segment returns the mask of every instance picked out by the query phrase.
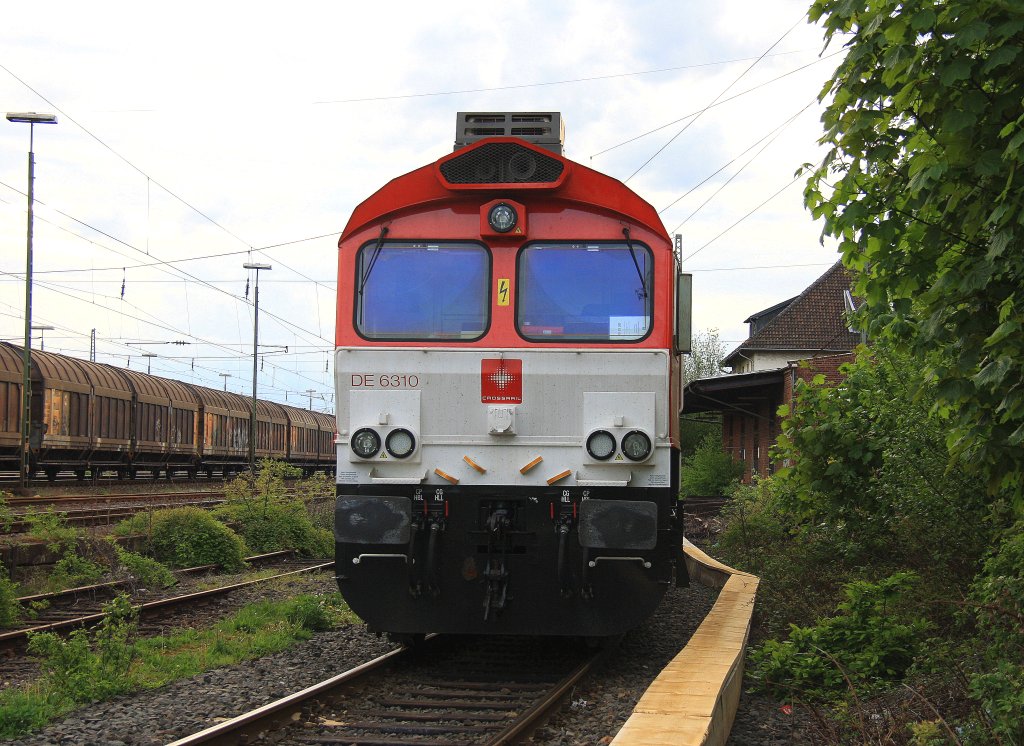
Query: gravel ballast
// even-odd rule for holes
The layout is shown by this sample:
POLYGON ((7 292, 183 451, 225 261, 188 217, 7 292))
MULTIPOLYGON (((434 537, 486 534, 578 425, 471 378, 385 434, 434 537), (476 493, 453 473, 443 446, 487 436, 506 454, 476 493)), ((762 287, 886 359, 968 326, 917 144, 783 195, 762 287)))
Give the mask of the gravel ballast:
MULTIPOLYGON (((391 643, 368 632, 361 624, 322 633, 281 653, 199 675, 164 687, 85 707, 39 732, 14 743, 36 746, 55 744, 70 746, 101 744, 144 746, 164 744, 304 688, 380 655, 395 647, 391 643)), ((711 607, 718 592, 695 585, 688 589, 670 589, 653 618, 626 636, 603 668, 573 692, 570 703, 534 736, 534 744, 607 744, 625 721, 644 690, 685 643, 711 607)), ((745 695, 729 743, 734 745, 803 743, 799 730, 794 730, 795 717, 784 715, 770 699, 745 695)), ((323 592, 335 589, 330 579, 321 579, 323 592)))

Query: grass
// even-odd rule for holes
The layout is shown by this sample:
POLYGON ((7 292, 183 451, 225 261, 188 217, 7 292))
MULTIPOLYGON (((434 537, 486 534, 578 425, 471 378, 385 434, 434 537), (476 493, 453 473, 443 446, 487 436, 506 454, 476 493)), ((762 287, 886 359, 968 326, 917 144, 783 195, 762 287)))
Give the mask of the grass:
MULTIPOLYGON (((360 623, 338 594, 304 595, 283 601, 265 601, 249 605, 207 630, 187 629, 163 636, 125 642, 128 664, 126 670, 108 671, 123 692, 154 688, 213 669, 281 651, 298 642, 310 639, 316 632, 342 625, 360 623)), ((100 654, 98 640, 94 636, 90 641, 92 660, 83 660, 51 651, 44 658, 44 677, 32 684, 0 691, 0 739, 16 738, 41 727, 91 700, 89 694, 67 686, 65 682, 76 680, 76 671, 68 669, 94 666, 100 654)), ((61 641, 50 647, 60 648, 69 644, 61 641)), ((109 656, 109 641, 104 654, 109 656)))

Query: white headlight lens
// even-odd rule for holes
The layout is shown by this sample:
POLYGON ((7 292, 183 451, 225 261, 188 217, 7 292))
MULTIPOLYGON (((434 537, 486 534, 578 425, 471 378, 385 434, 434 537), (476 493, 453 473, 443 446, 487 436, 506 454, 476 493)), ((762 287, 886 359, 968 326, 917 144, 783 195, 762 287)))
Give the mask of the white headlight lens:
POLYGON ((410 455, 415 448, 415 439, 410 431, 403 429, 395 429, 387 436, 385 445, 388 453, 396 458, 404 458, 410 455))
POLYGON ((371 458, 379 452, 381 445, 380 436, 372 429, 364 428, 359 430, 352 436, 350 444, 354 453, 361 458, 371 458))
POLYGON ((594 432, 588 437, 586 447, 588 452, 591 457, 597 460, 605 460, 611 457, 615 451, 616 445, 615 438, 607 431, 600 430, 594 432))
POLYGON ((622 447, 623 453, 630 459, 634 461, 642 461, 648 458, 651 453, 651 442, 649 437, 641 431, 632 431, 623 436, 622 447))

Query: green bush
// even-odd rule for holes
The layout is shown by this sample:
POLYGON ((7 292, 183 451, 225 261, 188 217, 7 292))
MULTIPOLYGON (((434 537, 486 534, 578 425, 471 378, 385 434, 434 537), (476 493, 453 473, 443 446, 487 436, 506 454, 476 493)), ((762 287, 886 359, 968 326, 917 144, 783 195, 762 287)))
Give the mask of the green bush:
POLYGON ((71 551, 66 553, 61 559, 56 562, 49 576, 47 583, 52 590, 59 590, 93 584, 99 580, 105 573, 104 567, 71 551))
POLYGON ((8 627, 17 622, 21 615, 21 608, 17 601, 18 595, 18 586, 10 579, 5 565, 0 562, 0 627, 8 627))
POLYGON ((166 588, 177 583, 174 575, 165 565, 154 559, 125 549, 114 543, 114 550, 119 564, 127 572, 141 585, 157 589, 166 588))
POLYGON ((269 552, 283 550, 294 550, 305 556, 316 557, 331 557, 334 550, 333 536, 328 530, 314 526, 304 504, 298 501, 261 503, 235 502, 218 509, 214 514, 219 518, 234 525, 253 552, 269 552))
POLYGON ((809 523, 801 521, 791 508, 792 498, 790 485, 776 477, 757 479, 752 485, 737 485, 723 511, 725 526, 711 551, 715 557, 732 566, 761 577, 756 608, 758 622, 772 634, 785 634, 791 623, 810 624, 819 618, 830 614, 843 597, 842 590, 844 584, 863 577, 861 568, 873 558, 864 548, 844 541, 842 531, 826 522, 809 523))
POLYGON ((742 462, 734 461, 730 454, 723 451, 720 432, 709 432, 698 445, 692 456, 684 458, 681 470, 681 495, 686 496, 708 496, 725 494, 742 475, 744 468, 742 462))
POLYGON ((102 608, 106 615, 94 631, 79 629, 66 638, 54 633, 30 634, 28 648, 30 653, 40 656, 46 686, 78 703, 96 701, 130 690, 134 685, 127 673, 135 656, 134 640, 137 634, 138 614, 126 596, 121 595, 102 608))
POLYGON ((255 481, 247 474, 241 475, 230 483, 226 490, 227 504, 214 513, 218 518, 235 526, 253 551, 268 552, 283 550, 294 550, 306 556, 329 557, 333 555, 334 543, 331 531, 322 526, 314 525, 308 505, 314 496, 323 495, 328 488, 328 479, 322 474, 298 483, 295 494, 289 494, 285 484, 285 477, 295 477, 301 472, 285 463, 272 460, 264 460, 259 463, 255 481))
POLYGON ((8 497, 10 497, 10 493, 0 490, 0 528, 4 529, 5 531, 10 529, 10 527, 14 520, 14 515, 9 506, 8 501, 8 497))
POLYGON ((118 525, 117 533, 135 534, 144 526, 149 535, 149 550, 157 560, 171 567, 187 567, 214 564, 228 570, 235 571, 243 569, 247 548, 243 539, 204 509, 193 507, 182 507, 157 511, 151 514, 137 515, 118 525))
POLYGON ((974 582, 969 599, 976 636, 967 647, 968 663, 972 670, 969 676, 969 688, 972 695, 983 707, 994 730, 1008 743, 1024 743, 1024 648, 1022 630, 1024 626, 1024 520, 1008 531, 1006 538, 985 563, 983 570, 974 582))
POLYGON ((923 618, 905 612, 906 595, 917 578, 912 573, 897 573, 877 583, 858 581, 848 584, 844 590, 846 601, 837 606, 837 615, 820 620, 816 625, 805 627, 792 625, 787 641, 769 640, 753 651, 754 678, 779 697, 815 702, 836 702, 845 698, 852 688, 858 697, 880 693, 901 679, 914 660, 929 626, 923 618))
POLYGON ((29 525, 28 535, 33 538, 46 543, 48 548, 54 552, 64 554, 72 553, 76 550, 78 541, 80 535, 78 530, 67 523, 65 514, 56 512, 49 508, 43 512, 27 514, 25 518, 29 525))

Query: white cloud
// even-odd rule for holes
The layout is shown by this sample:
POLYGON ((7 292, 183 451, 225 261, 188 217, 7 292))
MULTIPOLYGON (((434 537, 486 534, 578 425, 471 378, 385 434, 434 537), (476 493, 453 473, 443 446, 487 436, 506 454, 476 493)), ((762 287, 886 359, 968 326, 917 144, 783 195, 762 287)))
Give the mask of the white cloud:
MULTIPOLYGON (((61 109, 60 125, 36 127, 37 205, 35 320, 59 327, 46 335, 47 348, 85 354, 90 328, 98 329, 100 357, 155 351, 154 372, 220 387, 219 373, 230 373, 229 388, 247 391, 252 309, 235 299, 245 289, 244 255, 121 271, 150 257, 169 260, 232 252, 332 233, 329 237, 267 250, 275 269, 261 276, 261 308, 306 331, 266 318, 261 339, 290 346, 290 355, 268 356, 260 390, 272 398, 304 401, 309 387, 330 396, 330 378, 323 368, 333 336, 333 293, 302 276, 334 286, 336 238, 353 207, 388 180, 449 153, 457 110, 558 110, 566 117, 568 156, 624 180, 682 127, 681 123, 594 158, 596 153, 707 105, 731 83, 728 96, 754 87, 756 91, 707 111, 628 183, 660 210, 815 98, 833 63, 827 61, 773 83, 771 79, 817 59, 821 32, 800 23, 770 56, 734 82, 804 12, 805 2, 756 3, 740 0, 711 4, 662 0, 547 3, 529 0, 482 6, 473 2, 347 4, 308 1, 282 5, 184 2, 161 6, 123 2, 88 5, 66 1, 6 8, 0 39, 6 52, 0 72, 0 100, 5 111, 61 109), (739 59, 729 64, 533 87, 508 86, 583 79, 739 59), (189 346, 125 346, 126 340, 193 341, 189 346), (501 87, 506 89, 434 97, 419 94, 501 87), (67 268, 95 268, 94 272, 51 274, 67 268), (178 268, 216 287, 183 279, 178 268), (57 209, 110 235, 81 226, 57 209)), ((814 105, 681 228, 686 253, 714 241, 687 263, 695 273, 695 328, 719 327, 725 340, 743 338, 746 315, 798 293, 836 258, 833 250, 818 245, 819 229, 801 207, 799 183, 724 232, 790 179, 801 162, 818 159, 819 109, 814 105), (722 272, 707 270, 792 264, 815 266, 722 272)), ((0 338, 18 340, 22 335, 25 200, 27 126, 0 124, 0 254, 0 338)), ((746 159, 741 160, 664 212, 671 232, 746 159)))

